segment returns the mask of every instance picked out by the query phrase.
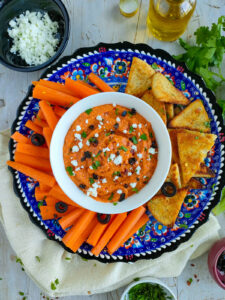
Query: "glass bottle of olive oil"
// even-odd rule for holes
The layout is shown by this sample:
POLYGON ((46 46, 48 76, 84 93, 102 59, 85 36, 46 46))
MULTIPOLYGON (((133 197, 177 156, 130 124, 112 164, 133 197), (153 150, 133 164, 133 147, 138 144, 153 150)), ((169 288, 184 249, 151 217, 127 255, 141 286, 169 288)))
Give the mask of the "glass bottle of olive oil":
POLYGON ((159 40, 168 41, 173 41, 177 39, 185 30, 190 19, 195 9, 196 5, 196 0, 150 0, 149 9, 147 20, 147 25, 152 34, 159 40))

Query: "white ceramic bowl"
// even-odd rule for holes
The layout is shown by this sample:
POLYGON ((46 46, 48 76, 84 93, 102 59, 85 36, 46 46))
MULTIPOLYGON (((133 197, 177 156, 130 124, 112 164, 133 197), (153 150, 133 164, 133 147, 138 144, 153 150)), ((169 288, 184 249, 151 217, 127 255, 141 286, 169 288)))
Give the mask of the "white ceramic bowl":
POLYGON ((161 118, 153 108, 138 98, 124 93, 109 92, 107 93, 101 93, 90 96, 74 104, 63 116, 59 121, 54 131, 51 142, 50 151, 50 160, 53 173, 59 185, 68 197, 81 206, 92 211, 109 214, 115 214, 130 211, 142 205, 155 195, 162 185, 166 178, 168 173, 171 161, 171 144, 169 135, 166 127, 161 118), (65 137, 72 124, 79 115, 89 108, 106 104, 111 104, 114 103, 129 108, 135 108, 139 114, 140 114, 151 123, 153 130, 155 134, 158 147, 158 161, 157 166, 153 175, 149 182, 138 193, 131 196, 120 202, 115 206, 111 203, 106 203, 97 201, 83 193, 74 183, 70 178, 65 170, 63 158, 63 147, 65 137))
POLYGON ((141 283, 148 283, 157 284, 163 288, 167 296, 169 296, 173 297, 172 300, 177 300, 177 298, 171 289, 167 286, 161 281, 155 278, 148 277, 144 277, 137 281, 133 282, 130 284, 128 286, 124 291, 120 299, 121 300, 129 300, 128 292, 132 287, 141 283))

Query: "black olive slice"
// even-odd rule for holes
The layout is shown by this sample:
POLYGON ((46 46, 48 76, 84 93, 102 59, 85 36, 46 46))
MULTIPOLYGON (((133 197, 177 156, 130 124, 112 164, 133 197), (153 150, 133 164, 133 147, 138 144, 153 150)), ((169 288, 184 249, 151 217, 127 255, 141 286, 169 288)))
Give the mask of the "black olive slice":
POLYGON ((36 146, 41 146, 45 143, 45 139, 44 136, 40 135, 42 134, 34 133, 36 134, 32 134, 31 139, 32 144, 36 146))
POLYGON ((111 219, 111 215, 109 214, 104 214, 98 213, 97 216, 98 221, 102 224, 106 224, 109 223, 110 219, 111 219))
POLYGON ((121 193, 120 195, 119 202, 123 202, 121 201, 125 200, 125 193, 121 193))
POLYGON ((172 197, 176 194, 177 190, 175 185, 171 182, 166 182, 162 185, 161 190, 162 194, 166 196, 167 197, 172 197))
POLYGON ((55 208, 57 212, 62 213, 66 212, 68 209, 68 205, 65 203, 61 201, 60 201, 55 204, 55 208))
POLYGON ((82 189, 85 189, 86 187, 86 185, 85 184, 81 184, 78 186, 82 189))
POLYGON ((123 111, 121 115, 124 117, 127 115, 127 111, 123 111))

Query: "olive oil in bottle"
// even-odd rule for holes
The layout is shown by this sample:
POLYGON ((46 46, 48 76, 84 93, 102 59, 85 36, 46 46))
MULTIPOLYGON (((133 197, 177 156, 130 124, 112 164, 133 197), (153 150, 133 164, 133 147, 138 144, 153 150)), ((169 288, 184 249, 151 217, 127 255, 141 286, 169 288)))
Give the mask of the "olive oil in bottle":
POLYGON ((167 41, 172 41, 176 40, 179 36, 183 34, 192 15, 195 9, 196 5, 196 0, 150 0, 149 9, 147 20, 147 25, 149 29, 153 36, 160 40, 167 41))

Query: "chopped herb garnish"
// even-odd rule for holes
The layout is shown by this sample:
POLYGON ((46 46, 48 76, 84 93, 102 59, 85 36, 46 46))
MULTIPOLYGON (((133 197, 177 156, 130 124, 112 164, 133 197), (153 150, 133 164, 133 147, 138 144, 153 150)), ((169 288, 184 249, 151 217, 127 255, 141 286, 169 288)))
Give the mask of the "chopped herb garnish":
POLYGON ((133 135, 132 140, 133 144, 138 144, 137 138, 134 136, 133 135))
POLYGON ((59 283, 59 281, 58 277, 55 281, 55 284, 58 285, 59 283))
POLYGON ((95 170, 101 165, 99 161, 95 161, 92 165, 93 169, 95 169, 95 170))
POLYGON ((115 207, 118 203, 119 202, 113 202, 113 204, 115 207))
POLYGON ((197 136, 195 136, 195 139, 198 140, 200 138, 197 136))
POLYGON ((20 290, 19 295, 24 296, 24 292, 21 292, 20 290))
POLYGON ((95 181, 93 178, 89 178, 90 184, 93 184, 95 181))
POLYGON ((38 208, 39 208, 44 205, 44 201, 38 201, 38 208))
POLYGON ((114 193, 111 193, 110 198, 109 196, 108 200, 112 200, 114 195, 114 193))
POLYGON ((138 193, 140 191, 136 188, 132 188, 132 191, 138 193))
POLYGON ((22 260, 18 257, 16 259, 16 263, 19 263, 22 267, 23 265, 23 264, 22 260))
POLYGON ((142 134, 140 137, 140 139, 145 140, 147 140, 147 138, 146 134, 142 134))
POLYGON ((87 136, 87 134, 84 130, 81 134, 82 138, 86 138, 87 136))
POLYGON ((118 115, 118 113, 119 109, 117 107, 115 110, 115 114, 118 115))
MULTIPOLYGON (((160 300, 165 300, 174 299, 170 296, 167 296, 166 292, 165 291, 160 285, 151 283, 147 283, 143 282, 145 283, 140 283, 134 286, 129 290, 128 294, 129 300, 141 300, 148 299, 157 300, 162 299, 160 300)), ((134 280, 136 281, 140 280, 138 279, 139 280, 134 280)))
POLYGON ((147 147, 146 148, 145 146, 144 151, 147 152, 147 147))
POLYGON ((40 261, 40 257, 39 256, 35 256, 36 259, 39 263, 40 261))
POLYGON ((101 153, 103 151, 99 150, 95 157, 98 157, 101 153))
POLYGON ((210 122, 204 122, 205 127, 210 128, 210 122))
POLYGON ((69 165, 66 169, 66 171, 70 174, 68 175, 73 176, 73 168, 70 166, 69 165))
POLYGON ((51 284, 51 288, 52 290, 56 290, 56 287, 54 283, 52 281, 51 284))
POLYGON ((67 257, 66 256, 65 260, 71 260, 71 258, 67 257))
POLYGON ((115 176, 120 176, 121 174, 121 172, 119 171, 115 171, 115 173, 114 171, 112 175, 115 176))
POLYGON ((105 151, 104 154, 105 158, 107 155, 107 153, 105 151))
POLYGON ((124 146, 121 146, 117 149, 122 150, 126 152, 129 150, 124 146))
POLYGON ((98 265, 95 263, 94 266, 95 267, 98 265))
POLYGON ((107 136, 108 136, 112 133, 108 132, 104 134, 106 135, 107 136))
POLYGON ((129 129, 129 133, 132 133, 134 130, 133 126, 131 125, 129 129))
POLYGON ((139 281, 141 279, 138 277, 136 278, 134 278, 133 281, 139 281))
POLYGON ((91 107, 90 109, 88 109, 84 112, 89 115, 92 111, 91 107))
POLYGON ((152 139, 153 137, 153 135, 151 131, 149 134, 149 135, 152 139))
POLYGON ((81 257, 82 260, 84 261, 88 261, 88 259, 86 258, 81 257))

